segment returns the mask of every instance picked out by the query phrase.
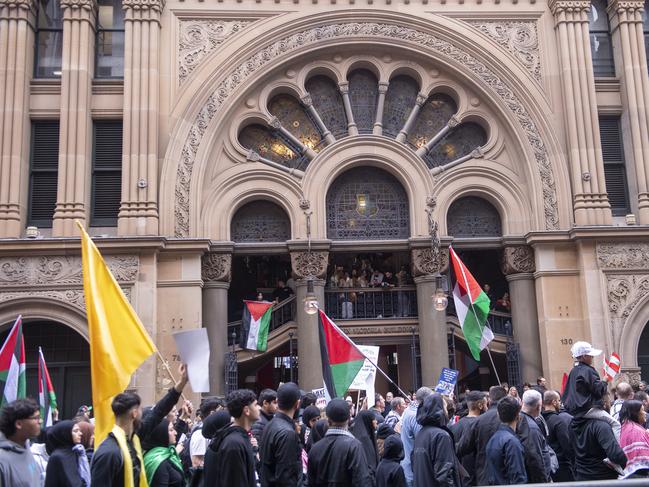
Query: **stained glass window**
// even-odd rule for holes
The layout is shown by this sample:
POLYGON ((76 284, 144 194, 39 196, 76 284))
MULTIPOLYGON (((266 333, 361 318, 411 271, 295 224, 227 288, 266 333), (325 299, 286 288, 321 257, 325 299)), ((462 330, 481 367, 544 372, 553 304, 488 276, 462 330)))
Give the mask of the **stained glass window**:
POLYGON ((472 196, 468 196, 459 199, 453 202, 449 208, 447 218, 447 232, 449 236, 474 238, 479 237, 497 237, 502 236, 502 229, 500 216, 496 208, 487 201, 481 198, 472 196))
POLYGON ((279 163, 291 168, 303 169, 307 163, 306 158, 301 157, 298 150, 276 132, 264 126, 258 124, 254 124, 245 127, 239 134, 239 142, 247 149, 252 149, 261 156, 274 162, 279 163))
POLYGON ((378 97, 378 80, 370 70, 360 69, 352 72, 349 77, 349 96, 355 123, 360 134, 371 134, 373 130, 373 126, 375 122, 378 97))
POLYGON ((329 78, 323 75, 318 75, 311 78, 306 82, 305 87, 311 97, 313 105, 320 116, 324 124, 331 133, 338 139, 348 135, 346 116, 342 97, 336 84, 329 78))
POLYGON ((457 106, 453 98, 445 94, 438 93, 430 96, 422 107, 416 120, 408 135, 408 143, 416 149, 425 146, 427 142, 435 136, 446 124, 451 117, 457 110, 457 106))
POLYGON ((286 129, 290 132, 306 146, 318 152, 322 147, 323 140, 317 127, 307 114, 303 106, 293 97, 285 94, 280 94, 269 101, 268 108, 271 114, 275 115, 286 129))
POLYGON ((485 131, 479 124, 472 122, 467 122, 459 125, 445 136, 425 155, 424 159, 429 167, 433 167, 440 166, 453 161, 470 153, 477 148, 485 144, 487 140, 487 135, 485 131))
POLYGON ((408 200, 405 190, 395 177, 384 171, 369 167, 358 167, 345 172, 336 179, 329 189, 326 200, 327 214, 327 237, 336 240, 372 240, 408 238, 410 234, 408 200))
POLYGON ((404 125, 415 103, 419 88, 417 82, 408 76, 402 75, 395 77, 390 81, 386 95, 382 122, 383 128, 383 135, 396 137, 404 125))
POLYGON ((291 238, 290 220, 284 210, 277 205, 271 202, 263 200, 258 200, 246 204, 239 209, 235 214, 231 223, 231 239, 235 242, 283 242, 291 238))

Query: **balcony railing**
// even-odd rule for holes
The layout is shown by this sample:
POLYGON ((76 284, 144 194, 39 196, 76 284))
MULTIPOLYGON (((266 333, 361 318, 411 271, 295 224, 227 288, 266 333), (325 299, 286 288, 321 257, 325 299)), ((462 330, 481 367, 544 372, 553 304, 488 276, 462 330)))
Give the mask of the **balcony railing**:
POLYGON ((403 287, 367 288, 338 288, 325 290, 325 311, 333 320, 340 319, 360 320, 405 317, 417 317, 416 287, 412 286, 403 287))
MULTIPOLYGON (((511 327, 512 321, 511 313, 497 311, 492 309, 489 313, 488 323, 494 334, 500 335, 513 336, 512 325, 511 327)), ((447 315, 457 316, 454 301, 452 296, 449 296, 447 312, 447 315)))
MULTIPOLYGON (((292 296, 281 302, 273 306, 269 331, 270 332, 291 321, 295 321, 296 311, 296 298, 294 294, 292 296)), ((228 345, 231 346, 240 342, 242 320, 239 320, 228 323, 228 345), (232 335, 233 331, 236 334, 234 339, 232 335)))

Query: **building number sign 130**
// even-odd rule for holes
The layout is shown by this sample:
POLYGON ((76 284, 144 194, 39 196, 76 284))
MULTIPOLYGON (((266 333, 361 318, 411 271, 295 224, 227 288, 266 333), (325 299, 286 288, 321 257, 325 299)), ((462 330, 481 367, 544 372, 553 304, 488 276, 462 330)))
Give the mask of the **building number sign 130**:
POLYGON ((560 341, 562 345, 572 345, 573 343, 573 339, 571 338, 561 338, 560 341))

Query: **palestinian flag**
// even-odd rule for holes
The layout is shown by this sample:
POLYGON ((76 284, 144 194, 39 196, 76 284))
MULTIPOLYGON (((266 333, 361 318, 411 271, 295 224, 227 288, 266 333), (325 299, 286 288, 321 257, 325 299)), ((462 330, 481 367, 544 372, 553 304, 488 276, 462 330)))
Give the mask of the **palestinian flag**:
POLYGON ((464 264, 459 258, 452 247, 449 247, 450 254, 456 281, 453 291, 453 295, 457 316, 462 328, 465 339, 473 357, 476 361, 480 361, 480 352, 493 340, 494 336, 491 330, 486 324, 490 308, 490 299, 481 288, 464 264))
POLYGON ((272 302, 262 301, 244 300, 244 304, 242 322, 241 348, 265 352, 267 349, 267 343, 273 304, 272 302))
POLYGON ((57 402, 55 393, 45 361, 41 347, 39 347, 38 379, 39 385, 39 395, 40 413, 44 423, 42 424, 46 427, 51 426, 53 422, 52 417, 52 411, 57 408, 57 402))
POLYGON ((26 397, 25 355, 22 331, 22 317, 18 316, 17 320, 13 326, 7 339, 0 350, 0 386, 2 389, 2 398, 0 404, 2 406, 17 399, 26 397))
POLYGON ((365 356, 347 336, 323 311, 319 309, 319 336, 324 384, 330 398, 343 397, 365 362, 365 356))

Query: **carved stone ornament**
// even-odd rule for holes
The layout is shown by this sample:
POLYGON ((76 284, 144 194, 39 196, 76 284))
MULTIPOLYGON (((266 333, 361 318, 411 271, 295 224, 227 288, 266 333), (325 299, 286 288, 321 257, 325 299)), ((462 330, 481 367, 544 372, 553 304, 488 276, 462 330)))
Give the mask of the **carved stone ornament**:
POLYGON ((490 21, 474 20, 467 22, 489 37, 512 54, 525 68, 532 76, 537 81, 541 82, 541 70, 539 45, 536 21, 490 21))
POLYGON ((14 9, 27 10, 31 10, 35 13, 36 7, 36 2, 33 0, 0 0, 0 8, 14 9))
POLYGON ((298 279, 303 279, 312 278, 321 279, 325 278, 328 264, 328 251, 299 251, 297 252, 290 252, 291 258, 292 269, 298 279))
POLYGON ((229 20, 184 20, 180 22, 178 49, 178 71, 179 85, 181 85, 200 63, 221 44, 231 36, 241 31, 253 21, 229 20))
POLYGON ((447 249, 440 249, 439 258, 433 255, 432 250, 429 246, 424 248, 411 249, 411 264, 413 277, 416 277, 435 274, 438 272, 444 272, 448 267, 449 261, 447 249))
POLYGON ((97 4, 95 0, 60 0, 60 7, 62 10, 71 9, 75 10, 76 9, 80 9, 89 11, 93 11, 97 9, 97 4))
POLYGON ((516 246, 504 247, 502 258, 501 267, 503 274, 508 275, 522 273, 531 273, 535 272, 535 262, 533 249, 530 246, 522 245, 520 246, 516 246))
MULTIPOLYGON (((577 13, 588 14, 591 9, 591 0, 551 0, 548 4, 553 15, 557 17, 565 13, 577 13)), ((575 21, 579 21, 579 19, 575 19, 575 21)))
POLYGON ((165 0, 122 0, 122 6, 124 10, 139 10, 143 11, 150 10, 161 13, 164 8, 165 4, 165 0))
POLYGON ((626 242, 624 243, 599 243, 597 246, 597 255, 599 266, 605 269, 645 269, 649 268, 649 243, 643 242, 630 243, 626 242))
POLYGON ((224 282, 230 282, 231 276, 232 254, 211 253, 203 254, 201 272, 203 281, 208 282, 213 282, 217 281, 224 282))
POLYGON ((622 367, 619 373, 615 378, 614 384, 616 385, 622 382, 626 382, 633 387, 637 387, 642 380, 641 373, 641 369, 633 367, 622 367))
POLYGON ((629 317, 635 308, 649 293, 649 275, 617 274, 606 274, 607 286, 608 308, 610 318, 611 328, 610 332, 612 336, 614 349, 619 351, 622 332, 629 317))
POLYGON ((327 41, 335 40, 340 44, 347 40, 372 38, 409 44, 447 59, 469 71, 496 95, 511 112, 520 125, 534 154, 542 186, 546 230, 558 229, 559 223, 556 184, 546 146, 540 137, 538 128, 525 107, 510 85, 503 80, 484 63, 454 43, 431 33, 400 25, 374 22, 348 22, 313 27, 278 39, 242 61, 222 77, 192 123, 180 156, 176 179, 174 212, 175 216, 174 235, 178 237, 189 236, 190 190, 194 163, 202 140, 208 128, 227 100, 236 93, 238 87, 259 70, 267 70, 269 64, 278 62, 278 58, 285 56, 296 50, 327 41))
POLYGON ((635 13, 642 13, 645 7, 644 4, 644 0, 615 0, 609 3, 609 9, 614 10, 617 14, 621 14, 626 13, 632 20, 635 13))
MULTIPOLYGON (((0 303, 3 303, 15 300, 35 300, 42 299, 58 301, 66 305, 72 306, 85 314, 86 310, 84 293, 82 289, 41 290, 37 289, 30 290, 10 291, 0 292, 0 303)), ((130 303, 132 294, 132 287, 122 287, 122 290, 130 303)))

